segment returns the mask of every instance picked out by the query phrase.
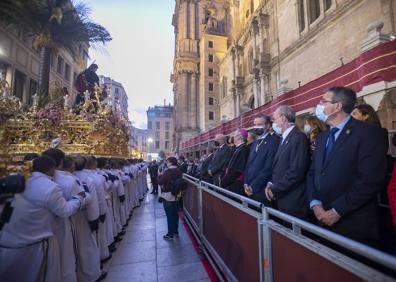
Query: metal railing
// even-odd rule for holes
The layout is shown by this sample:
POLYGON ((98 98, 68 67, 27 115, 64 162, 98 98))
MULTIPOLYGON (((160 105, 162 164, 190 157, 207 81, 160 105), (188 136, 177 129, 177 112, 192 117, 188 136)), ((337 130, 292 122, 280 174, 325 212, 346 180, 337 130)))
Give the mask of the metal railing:
POLYGON ((201 247, 218 274, 220 280, 235 281, 284 281, 290 279, 290 275, 294 275, 292 267, 282 272, 280 267, 285 261, 290 260, 300 265, 298 271, 303 271, 307 266, 305 281, 315 281, 315 270, 320 275, 330 270, 330 274, 333 279, 348 279, 348 281, 395 281, 396 267, 396 257, 390 255, 322 228, 269 207, 251 199, 237 194, 185 174, 184 178, 189 184, 185 201, 184 211, 190 227, 194 230, 201 247), (238 263, 243 264, 243 259, 250 259, 250 255, 256 255, 257 262, 251 263, 245 266, 245 272, 239 271, 239 265, 231 258, 235 255, 239 255, 242 260, 238 263), (220 220, 228 220, 232 225, 235 220, 244 226, 225 226, 220 220), (246 233, 244 229, 254 230, 252 224, 257 224, 257 234, 246 233), (217 236, 224 236, 226 246, 222 246, 222 241, 217 236), (255 272, 249 278, 245 278, 248 271, 255 272), (279 252, 287 245, 286 253, 279 252), (314 241, 307 233, 312 234, 316 237, 314 241), (248 246, 246 240, 255 241, 248 246), (324 241, 330 242, 333 247, 329 247, 324 241), (360 261, 356 257, 364 258, 364 263, 360 261), (224 234, 216 234, 220 229, 224 234), (230 213, 234 218, 227 218, 230 213), (242 233, 239 237, 234 232, 242 233), (347 253, 338 250, 343 248, 347 253), (227 241, 226 237, 233 238, 227 241))

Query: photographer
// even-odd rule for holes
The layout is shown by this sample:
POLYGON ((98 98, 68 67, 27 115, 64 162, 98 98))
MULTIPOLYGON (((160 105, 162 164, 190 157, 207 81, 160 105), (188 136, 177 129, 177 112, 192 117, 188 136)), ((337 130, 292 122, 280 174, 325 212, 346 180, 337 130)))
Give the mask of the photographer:
POLYGON ((56 236, 54 236, 53 223, 56 216, 63 218, 67 218, 77 212, 81 205, 82 201, 85 196, 83 191, 68 201, 62 196, 62 191, 56 183, 51 180, 54 175, 56 164, 54 160, 47 156, 42 156, 37 158, 33 162, 33 172, 31 177, 27 182, 24 193, 15 197, 14 208, 13 214, 9 223, 5 225, 0 236, 0 281, 61 281, 60 262, 59 249, 56 236))

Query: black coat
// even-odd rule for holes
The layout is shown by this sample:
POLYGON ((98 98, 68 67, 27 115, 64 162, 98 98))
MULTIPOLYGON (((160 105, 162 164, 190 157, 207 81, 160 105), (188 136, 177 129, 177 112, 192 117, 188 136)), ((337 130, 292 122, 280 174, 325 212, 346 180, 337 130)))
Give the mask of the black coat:
POLYGON ((214 154, 213 153, 211 154, 203 160, 200 170, 200 178, 201 180, 206 182, 213 183, 213 179, 212 178, 208 173, 208 169, 209 165, 213 158, 214 154))
POLYGON ((210 170, 214 179, 215 179, 215 184, 219 184, 217 180, 218 179, 223 175, 224 169, 229 160, 231 152, 231 149, 225 144, 215 152, 212 161, 210 162, 208 170, 210 170))
POLYGON ((183 162, 183 163, 179 165, 179 168, 182 173, 187 173, 188 167, 187 163, 185 162, 183 162))
POLYGON ((310 154, 309 143, 305 134, 300 131, 297 127, 294 127, 280 145, 274 159, 273 167, 272 182, 273 184, 272 191, 276 200, 276 203, 279 210, 300 218, 304 218, 307 216, 308 206, 306 191, 306 176, 309 166, 310 154))
POLYGON ((328 132, 321 133, 316 140, 317 145, 308 177, 308 183, 309 201, 315 199, 321 201, 324 209, 328 210, 333 208, 342 217, 331 229, 335 232, 362 242, 371 242, 378 239, 378 225, 376 195, 383 184, 386 168, 386 147, 383 130, 377 126, 355 120, 351 118, 340 133, 328 158, 323 163, 324 152, 328 138, 328 132))
POLYGON ((264 190, 267 184, 271 179, 272 175, 272 171, 273 161, 279 145, 280 139, 277 135, 268 134, 264 139, 258 139, 253 143, 251 144, 250 149, 248 160, 246 165, 244 183, 252 187, 254 195, 260 196, 258 198, 265 199, 264 190))
POLYGON ((243 144, 235 148, 228 164, 226 167, 226 172, 224 176, 221 181, 221 186, 228 189, 233 192, 244 196, 243 187, 243 180, 246 164, 249 154, 248 148, 246 144, 243 144))

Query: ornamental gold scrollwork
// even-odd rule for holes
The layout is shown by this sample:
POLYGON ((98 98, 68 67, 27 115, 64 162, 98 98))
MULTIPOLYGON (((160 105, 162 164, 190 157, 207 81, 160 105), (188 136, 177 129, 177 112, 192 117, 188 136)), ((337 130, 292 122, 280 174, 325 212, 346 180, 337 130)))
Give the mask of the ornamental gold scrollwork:
MULTIPOLYGON (((47 108, 22 110, 21 103, 16 97, 9 95, 1 95, 0 100, 0 176, 15 170, 26 170, 16 164, 8 165, 28 153, 40 153, 49 148, 53 139, 60 138, 61 142, 59 148, 68 154, 76 154, 126 158, 130 157, 128 144, 130 135, 129 121, 122 117, 121 113, 115 112, 116 106, 108 104, 101 105, 99 96, 96 92, 94 101, 89 100, 84 103, 77 113, 72 111, 67 103, 60 109, 47 104, 47 108)), ((102 88, 98 87, 95 91, 99 92, 102 88)))

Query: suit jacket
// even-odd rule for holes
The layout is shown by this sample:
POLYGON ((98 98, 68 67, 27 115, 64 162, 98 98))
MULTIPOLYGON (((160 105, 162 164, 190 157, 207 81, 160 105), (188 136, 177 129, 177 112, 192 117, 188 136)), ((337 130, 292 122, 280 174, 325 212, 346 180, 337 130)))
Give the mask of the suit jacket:
POLYGON ((304 134, 297 127, 293 128, 279 147, 274 159, 273 168, 272 181, 273 185, 272 190, 279 210, 290 214, 294 216, 302 218, 306 217, 308 211, 308 207, 306 191, 306 182, 305 182, 307 171, 309 167, 309 161, 310 157, 309 150, 309 143, 305 134, 304 134))
POLYGON ((221 181, 221 186, 227 188, 233 192, 243 195, 243 181, 245 168, 249 153, 248 148, 246 144, 241 144, 240 146, 236 147, 234 151, 226 168, 226 172, 224 176, 221 181))
POLYGON ((188 166, 186 162, 183 162, 183 163, 179 165, 179 168, 182 173, 187 173, 188 166))
POLYGON ((383 139, 383 130, 378 126, 361 122, 351 118, 345 126, 336 141, 330 154, 324 163, 324 154, 329 132, 323 132, 317 138, 317 145, 308 177, 308 183, 309 201, 315 199, 321 201, 324 209, 328 210, 333 208, 342 217, 331 229, 336 232, 354 239, 365 242, 372 241, 378 239, 378 227, 376 195, 383 185, 386 172, 386 146, 383 139))
POLYGON ((215 152, 212 160, 209 165, 209 170, 211 170, 213 176, 217 176, 222 174, 225 167, 229 160, 231 149, 226 145, 228 144, 225 144, 215 152))
POLYGON ((246 166, 245 174, 244 183, 251 186, 254 194, 259 194, 264 200, 264 190, 267 184, 271 179, 272 173, 272 169, 273 161, 279 145, 280 139, 277 135, 268 134, 264 139, 257 139, 250 147, 250 151, 248 159, 246 166))
POLYGON ((214 154, 212 153, 203 161, 200 170, 200 179, 206 182, 212 183, 213 181, 212 177, 208 174, 208 169, 209 165, 213 158, 214 154))

